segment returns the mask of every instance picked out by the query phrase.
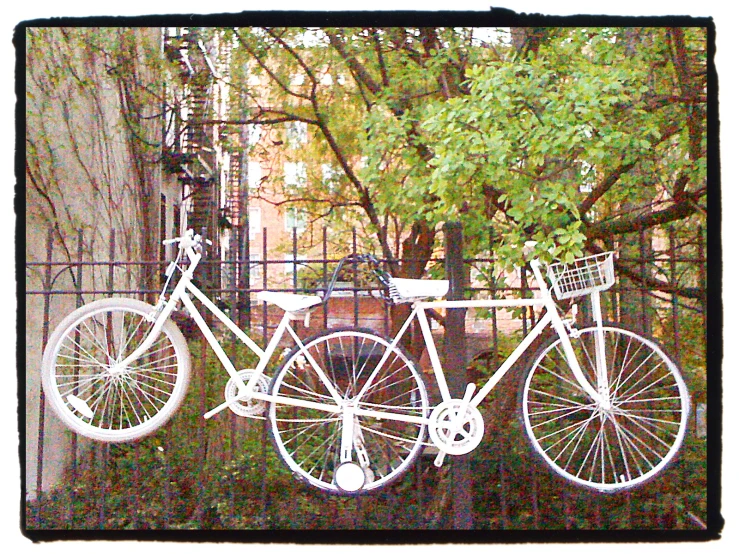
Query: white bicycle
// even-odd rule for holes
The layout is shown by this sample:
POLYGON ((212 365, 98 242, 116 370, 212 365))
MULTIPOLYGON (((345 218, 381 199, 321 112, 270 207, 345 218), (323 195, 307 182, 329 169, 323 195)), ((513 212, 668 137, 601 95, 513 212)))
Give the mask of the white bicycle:
POLYGON ((184 337, 170 318, 180 301, 195 321, 230 376, 224 389, 224 402, 204 414, 207 419, 227 408, 242 417, 265 416, 279 455, 297 477, 324 491, 350 495, 378 490, 403 474, 427 445, 439 448, 435 463, 440 467, 446 455, 468 454, 482 442, 485 424, 477 406, 548 326, 556 335, 535 354, 523 381, 521 408, 526 433, 534 448, 550 468, 569 481, 601 491, 617 491, 638 485, 660 473, 677 454, 685 434, 689 410, 689 394, 677 367, 654 341, 602 321, 599 293, 614 284, 612 252, 547 267, 557 299, 590 295, 594 323, 580 330, 560 315, 537 260, 530 262, 539 290, 538 299, 430 301, 447 293, 449 282, 390 277, 372 255, 342 259, 323 297, 263 291, 256 298, 280 307, 285 313, 266 347, 262 349, 191 282, 202 255, 202 238, 190 231, 175 240, 180 251, 166 272, 168 279, 156 307, 133 299, 113 298, 91 302, 66 317, 51 335, 43 357, 42 382, 46 397, 63 422, 77 433, 102 441, 126 441, 141 438, 163 425, 182 402, 190 377, 190 357, 184 337), (462 399, 451 397, 425 312, 431 309, 529 307, 541 308, 541 319, 479 391, 470 382, 462 399), (412 302, 412 311, 393 340, 361 328, 330 329, 301 341, 291 323, 305 318, 329 298, 343 263, 369 262, 389 302, 412 302), (192 295, 259 357, 256 368, 236 369, 191 299, 192 295), (432 408, 418 363, 401 347, 401 339, 415 319, 420 326, 442 402, 432 408), (285 333, 296 342, 269 382, 264 373, 285 333), (168 299, 165 293, 176 272, 180 275, 168 299))

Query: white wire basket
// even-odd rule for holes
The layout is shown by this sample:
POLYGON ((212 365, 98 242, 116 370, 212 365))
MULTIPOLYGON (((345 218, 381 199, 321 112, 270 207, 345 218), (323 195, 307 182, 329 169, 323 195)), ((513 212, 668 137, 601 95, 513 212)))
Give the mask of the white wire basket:
POLYGON ((608 289, 614 284, 615 280, 613 261, 613 252, 606 252, 592 256, 577 259, 571 263, 557 263, 549 266, 547 272, 549 278, 552 283, 555 294, 558 300, 581 296, 594 292, 608 289))

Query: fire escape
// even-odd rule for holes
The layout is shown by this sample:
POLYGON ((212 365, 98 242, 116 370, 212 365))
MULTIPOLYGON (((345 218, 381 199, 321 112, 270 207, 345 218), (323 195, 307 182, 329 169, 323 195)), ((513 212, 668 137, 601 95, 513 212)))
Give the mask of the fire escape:
MULTIPOLYGON (((220 228, 219 222, 221 215, 218 163, 214 141, 213 126, 209 121, 213 119, 213 91, 214 77, 202 51, 202 44, 197 29, 179 28, 173 33, 171 29, 165 40, 165 52, 169 59, 179 64, 180 72, 180 84, 183 94, 177 115, 176 138, 166 153, 168 169, 176 174, 183 187, 183 196, 187 201, 187 225, 213 242, 207 249, 207 260, 218 260, 220 256, 220 228)), ((220 288, 220 265, 205 263, 198 279, 205 288, 220 288)))

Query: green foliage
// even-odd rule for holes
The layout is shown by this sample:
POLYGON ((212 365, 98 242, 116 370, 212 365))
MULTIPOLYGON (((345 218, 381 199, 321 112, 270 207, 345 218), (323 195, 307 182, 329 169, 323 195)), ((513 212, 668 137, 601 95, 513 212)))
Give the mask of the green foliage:
MULTIPOLYGON (((470 257, 489 248, 487 229, 494 225, 494 249, 503 268, 510 269, 523 263, 522 245, 527 239, 538 241, 537 256, 568 261, 602 245, 602 240, 692 216, 702 220, 706 174, 705 76, 706 56, 704 29, 569 28, 548 30, 534 49, 515 47, 502 30, 490 48, 481 47, 473 29, 427 28, 243 29, 235 31, 240 47, 234 52, 245 83, 250 75, 260 76, 259 85, 243 89, 242 97, 253 101, 252 120, 279 127, 283 119, 308 122, 312 139, 299 150, 286 149, 287 158, 308 160, 308 184, 296 194, 288 190, 288 199, 311 212, 311 222, 329 225, 337 238, 343 229, 358 228, 361 247, 390 259, 426 264, 440 244, 440 224, 450 220, 462 220, 470 257), (327 184, 320 177, 319 164, 332 164, 341 176, 327 184), (680 69, 687 65, 697 70, 689 74, 680 69)), ((307 247, 316 234, 305 233, 301 248, 307 247)))
MULTIPOLYGON (((674 110, 654 110, 654 96, 667 91, 655 89, 653 61, 657 53, 648 48, 640 49, 635 58, 627 56, 624 30, 598 29, 563 32, 563 40, 551 43, 536 58, 494 61, 468 69, 470 95, 429 105, 423 127, 435 151, 430 189, 440 198, 435 216, 441 220, 462 216, 471 237, 486 224, 491 212, 483 210, 486 185, 495 190, 497 207, 504 213, 491 217, 501 241, 496 251, 509 260, 521 259, 516 250, 528 237, 540 242, 539 252, 565 261, 581 255, 588 239, 588 227, 600 219, 600 210, 611 219, 618 214, 618 204, 632 198, 651 203, 652 198, 640 198, 647 184, 639 171, 627 173, 598 200, 609 209, 591 210, 586 220, 581 220, 581 204, 594 184, 589 180, 595 174, 595 187, 624 164, 635 164, 652 174, 665 176, 665 183, 689 167, 691 172, 699 172, 705 158, 691 159, 679 154, 679 146, 663 136, 674 110), (471 194, 458 194, 462 187, 471 194)), ((694 180, 694 187, 700 187, 705 177, 694 180)), ((652 188, 651 196, 659 194, 659 189, 652 188)), ((659 31, 651 35, 659 41, 659 31)))

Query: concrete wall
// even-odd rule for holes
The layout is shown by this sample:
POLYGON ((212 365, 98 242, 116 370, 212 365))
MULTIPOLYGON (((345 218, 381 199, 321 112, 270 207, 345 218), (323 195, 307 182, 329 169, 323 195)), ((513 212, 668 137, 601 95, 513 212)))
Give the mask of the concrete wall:
MULTIPOLYGON (((125 121, 122 105, 122 83, 149 83, 154 75, 150 62, 159 50, 160 29, 139 29, 129 35, 125 55, 134 62, 135 73, 115 74, 116 61, 121 54, 122 29, 29 29, 26 68, 27 131, 26 214, 26 260, 31 263, 46 261, 48 236, 52 228, 53 261, 76 262, 78 255, 78 231, 83 230, 82 255, 85 261, 105 261, 110 259, 110 229, 117 230, 114 254, 119 259, 137 259, 144 246, 141 238, 148 235, 158 238, 158 220, 142 221, 142 214, 153 208, 158 214, 160 195, 155 194, 142 199, 142 190, 162 191, 161 171, 156 162, 156 149, 147 144, 139 148, 131 141, 130 122, 125 121), (152 153, 152 157, 142 156, 141 152, 152 153)), ((40 368, 46 331, 44 327, 44 296, 33 294, 26 297, 26 464, 28 495, 36 493, 40 404, 40 368)), ((68 436, 48 406, 45 410, 43 485, 44 490, 60 478, 69 455, 68 436)), ((84 289, 106 289, 112 286, 137 286, 140 275, 117 268, 111 283, 106 268, 96 271, 86 268, 80 285, 84 289)), ((79 298, 72 295, 54 296, 49 305, 49 334, 62 318, 77 306, 79 298)), ((75 283, 72 272, 59 265, 50 269, 53 289, 74 290, 75 283)), ((47 278, 46 268, 32 265, 26 272, 26 291, 42 291, 47 278)), ((157 143, 161 137, 162 122, 154 118, 145 121, 137 131, 145 143, 157 143)), ((149 95, 151 106, 145 105, 142 113, 148 116, 159 112, 161 107, 153 96, 149 95)), ((171 183, 166 191, 171 195, 177 194, 171 183)), ((94 295, 85 295, 83 301, 91 301, 94 295)))

